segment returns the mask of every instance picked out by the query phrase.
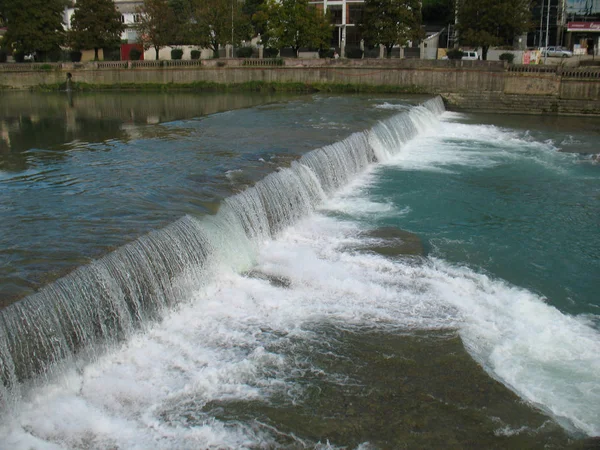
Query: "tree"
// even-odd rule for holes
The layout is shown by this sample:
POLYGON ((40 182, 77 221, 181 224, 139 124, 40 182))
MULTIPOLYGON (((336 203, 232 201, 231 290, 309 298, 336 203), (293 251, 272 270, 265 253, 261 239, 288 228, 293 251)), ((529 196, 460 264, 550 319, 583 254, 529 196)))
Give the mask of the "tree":
POLYGON ((28 53, 37 52, 42 58, 47 52, 57 51, 64 42, 65 36, 63 22, 63 14, 65 3, 61 0, 26 0, 22 2, 12 1, 4 1, 2 6, 7 28, 2 44, 19 52, 28 53))
POLYGON ((359 26, 365 40, 368 45, 377 45, 381 44, 386 47, 387 57, 391 57, 392 48, 396 45, 404 46, 408 41, 422 37, 421 22, 421 9, 419 0, 365 0, 364 9, 362 20, 359 26))
POLYGON ((254 20, 254 15, 260 11, 266 0, 245 0, 243 6, 242 11, 247 17, 251 18, 251 22, 253 29, 253 35, 256 36, 259 34, 264 34, 265 30, 260 26, 260 19, 258 22, 254 20))
POLYGON ((146 49, 153 47, 156 53, 156 59, 159 59, 159 49, 174 42, 177 23, 176 22, 174 13, 169 4, 168 0, 144 0, 144 4, 136 9, 139 14, 139 21, 137 25, 138 37, 145 50, 146 49))
POLYGON ((251 35, 251 29, 249 20, 242 12, 240 2, 229 0, 196 0, 192 18, 190 26, 192 39, 200 46, 213 50, 216 58, 218 55, 219 47, 226 44, 238 44, 243 40, 249 39, 251 35))
POLYGON ((191 34, 191 20, 194 14, 195 8, 195 0, 169 0, 169 6, 173 12, 175 21, 174 30, 173 44, 185 44, 189 43, 193 40, 191 34))
POLYGON ((424 23, 444 26, 455 22, 455 17, 454 0, 423 0, 422 5, 422 19, 424 23))
POLYGON ((121 15, 118 11, 113 0, 77 0, 74 13, 71 19, 71 30, 69 34, 69 40, 73 49, 89 49, 93 48, 95 53, 95 60, 98 60, 98 52, 99 48, 112 47, 118 45, 121 39, 121 34, 125 28, 124 24, 121 21, 121 15))
POLYGON ((268 0, 264 7, 264 15, 255 14, 254 18, 259 18, 266 23, 266 31, 262 41, 269 47, 280 49, 286 47, 291 47, 297 57, 299 49, 303 47, 316 48, 321 48, 330 44, 332 26, 329 17, 313 6, 308 4, 308 0, 268 0))
POLYGON ((486 60, 489 47, 504 44, 511 44, 514 38, 529 30, 531 21, 530 4, 529 0, 461 0, 457 9, 458 22, 456 26, 459 42, 463 45, 482 47, 482 59, 486 60))

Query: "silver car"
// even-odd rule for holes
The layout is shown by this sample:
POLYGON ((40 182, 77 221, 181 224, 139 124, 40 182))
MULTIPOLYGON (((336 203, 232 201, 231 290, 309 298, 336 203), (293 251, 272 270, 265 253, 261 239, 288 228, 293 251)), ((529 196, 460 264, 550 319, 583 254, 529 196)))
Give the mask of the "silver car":
POLYGON ((567 57, 572 57, 573 53, 570 51, 560 46, 550 46, 542 50, 542 54, 543 56, 552 57, 558 57, 562 58, 567 57))

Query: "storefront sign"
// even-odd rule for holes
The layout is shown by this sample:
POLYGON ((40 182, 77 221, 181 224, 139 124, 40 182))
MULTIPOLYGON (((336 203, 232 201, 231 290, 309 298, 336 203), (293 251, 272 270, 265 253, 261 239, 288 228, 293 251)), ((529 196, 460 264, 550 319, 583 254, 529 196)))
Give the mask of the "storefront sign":
POLYGON ((600 32, 600 22, 568 22, 567 27, 567 31, 571 31, 578 32, 576 31, 591 32, 600 32))

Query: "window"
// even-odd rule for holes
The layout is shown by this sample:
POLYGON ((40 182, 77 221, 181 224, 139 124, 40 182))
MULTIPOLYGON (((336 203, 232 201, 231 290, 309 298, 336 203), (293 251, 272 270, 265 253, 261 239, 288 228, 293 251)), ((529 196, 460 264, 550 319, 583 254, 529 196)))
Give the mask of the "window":
POLYGON ((348 4, 348 13, 349 17, 347 19, 347 23, 350 24, 357 24, 361 23, 363 14, 363 4, 348 4))
POLYGON ((333 5, 327 8, 330 13, 331 17, 331 23, 334 24, 342 24, 342 6, 340 5, 333 5))

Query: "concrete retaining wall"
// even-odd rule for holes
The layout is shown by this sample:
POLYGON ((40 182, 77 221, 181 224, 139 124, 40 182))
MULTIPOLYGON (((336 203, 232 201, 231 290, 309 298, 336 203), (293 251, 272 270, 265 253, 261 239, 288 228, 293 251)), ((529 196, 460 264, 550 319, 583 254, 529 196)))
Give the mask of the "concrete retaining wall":
POLYGON ((98 64, 94 65, 45 67, 32 70, 33 66, 22 65, 0 70, 0 85, 17 89, 29 88, 41 85, 54 85, 65 82, 67 73, 71 73, 73 81, 97 86, 140 85, 183 85, 201 82, 236 84, 251 82, 322 84, 350 84, 403 87, 409 90, 442 95, 448 100, 450 106, 463 109, 495 111, 499 109, 517 113, 600 114, 600 71, 570 70, 564 74, 558 69, 543 67, 534 68, 513 66, 508 70, 504 63, 484 61, 368 60, 285 60, 284 66, 267 66, 281 61, 226 59, 203 61, 201 66, 163 67, 156 61, 130 69, 131 63, 98 64))

